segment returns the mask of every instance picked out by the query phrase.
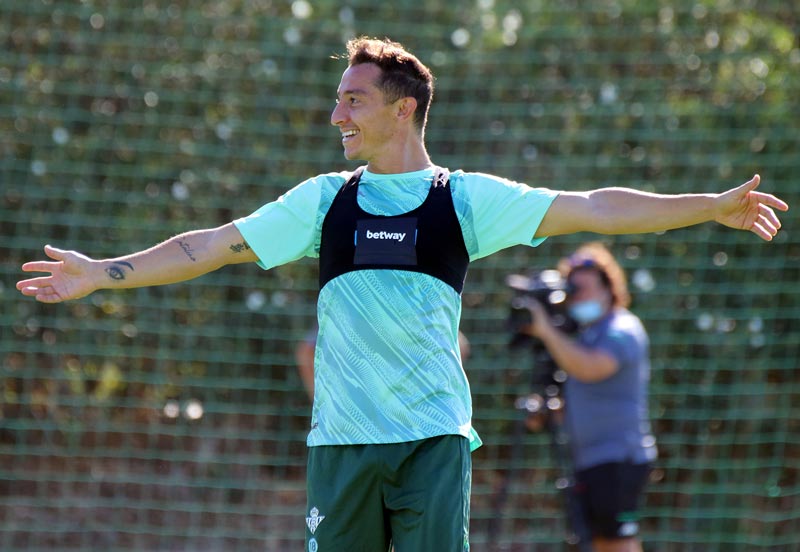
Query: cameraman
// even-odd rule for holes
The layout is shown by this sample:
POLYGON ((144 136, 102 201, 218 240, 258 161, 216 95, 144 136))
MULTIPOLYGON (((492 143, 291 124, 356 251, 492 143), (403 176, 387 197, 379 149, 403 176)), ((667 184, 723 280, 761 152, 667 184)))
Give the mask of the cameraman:
POLYGON ((638 534, 638 510, 652 462, 656 457, 655 439, 650 433, 647 389, 650 372, 648 336, 640 320, 626 308, 630 301, 624 272, 606 247, 599 243, 587 243, 559 264, 559 270, 566 279, 568 289, 567 306, 569 314, 580 326, 574 339, 554 326, 544 307, 535 301, 530 306, 534 320, 524 331, 542 342, 555 363, 569 375, 564 385, 565 411, 565 428, 569 437, 575 477, 575 493, 592 534, 594 552, 638 552, 642 550, 638 534))

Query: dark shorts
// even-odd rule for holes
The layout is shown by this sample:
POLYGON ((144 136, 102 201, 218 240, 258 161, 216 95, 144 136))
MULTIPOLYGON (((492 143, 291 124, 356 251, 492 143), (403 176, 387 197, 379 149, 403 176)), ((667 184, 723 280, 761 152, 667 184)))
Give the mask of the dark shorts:
POLYGON ((455 435, 448 435, 411 442, 377 445, 316 446, 309 449, 308 464, 308 499, 305 522, 307 552, 387 552, 393 545, 396 552, 464 552, 469 550, 468 535, 471 476, 471 458, 468 439, 455 435))
POLYGON ((633 537, 638 535, 641 500, 651 468, 650 463, 636 464, 628 462, 612 462, 598 465, 576 472, 575 494, 580 505, 585 519, 593 535, 612 539, 633 537))

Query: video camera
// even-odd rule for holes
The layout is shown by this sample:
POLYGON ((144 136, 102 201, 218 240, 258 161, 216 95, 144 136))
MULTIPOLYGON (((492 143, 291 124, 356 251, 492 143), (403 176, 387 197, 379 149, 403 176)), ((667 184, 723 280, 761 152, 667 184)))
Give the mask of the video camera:
POLYGON ((578 328, 577 324, 569 317, 566 307, 566 300, 571 290, 567 282, 556 269, 548 269, 532 273, 530 276, 519 274, 511 274, 506 277, 506 285, 514 291, 510 304, 510 309, 507 325, 512 334, 510 347, 514 348, 528 344, 536 346, 536 340, 520 331, 526 326, 533 323, 531 305, 534 300, 543 306, 555 327, 568 334, 574 334, 578 328))
MULTIPOLYGON (((507 326, 512 335, 508 345, 512 349, 529 348, 532 354, 533 368, 531 385, 534 391, 538 389, 543 390, 542 396, 557 397, 560 393, 560 387, 566 379, 566 373, 558 367, 541 341, 523 331, 523 328, 533 322, 531 307, 534 300, 543 306, 554 326, 570 336, 578 331, 578 325, 567 313, 566 300, 571 290, 567 282, 558 270, 548 269, 526 275, 514 274, 506 276, 506 284, 514 293, 510 302, 510 309, 507 321, 507 326)), ((526 402, 523 410, 531 412, 539 409, 526 402)), ((519 399, 517 407, 522 408, 519 399)))

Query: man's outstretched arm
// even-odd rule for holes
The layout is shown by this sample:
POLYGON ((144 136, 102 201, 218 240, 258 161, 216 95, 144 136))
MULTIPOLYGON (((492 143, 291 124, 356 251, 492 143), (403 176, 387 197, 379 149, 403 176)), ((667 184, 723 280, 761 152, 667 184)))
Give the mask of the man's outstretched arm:
POLYGON ((543 219, 536 233, 536 237, 552 236, 584 231, 606 234, 627 234, 656 232, 689 226, 710 221, 715 221, 732 228, 751 231, 763 239, 770 241, 781 227, 780 221, 774 210, 786 211, 789 205, 773 195, 756 191, 761 179, 756 174, 750 181, 720 194, 692 194, 672 195, 654 194, 623 188, 605 188, 589 192, 564 192, 556 198, 543 219))
POLYGON ((230 223, 217 228, 187 232, 171 238, 149 249, 128 255, 111 259, 95 260, 75 251, 66 251, 46 245, 44 251, 54 261, 36 261, 25 263, 21 270, 28 272, 45 272, 50 274, 19 281, 16 286, 24 295, 35 297, 39 302, 54 303, 83 297, 99 289, 108 288, 131 288, 175 283, 195 278, 229 264, 255 261, 256 257, 234 225, 230 223))

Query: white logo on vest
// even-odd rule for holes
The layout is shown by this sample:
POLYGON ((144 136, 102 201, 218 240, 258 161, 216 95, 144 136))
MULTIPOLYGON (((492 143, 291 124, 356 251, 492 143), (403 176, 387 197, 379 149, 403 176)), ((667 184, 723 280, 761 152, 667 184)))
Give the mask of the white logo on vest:
POLYGON ((366 231, 366 239, 392 240, 402 242, 406 235, 406 233, 396 232, 376 231, 372 231, 368 229, 366 231))

